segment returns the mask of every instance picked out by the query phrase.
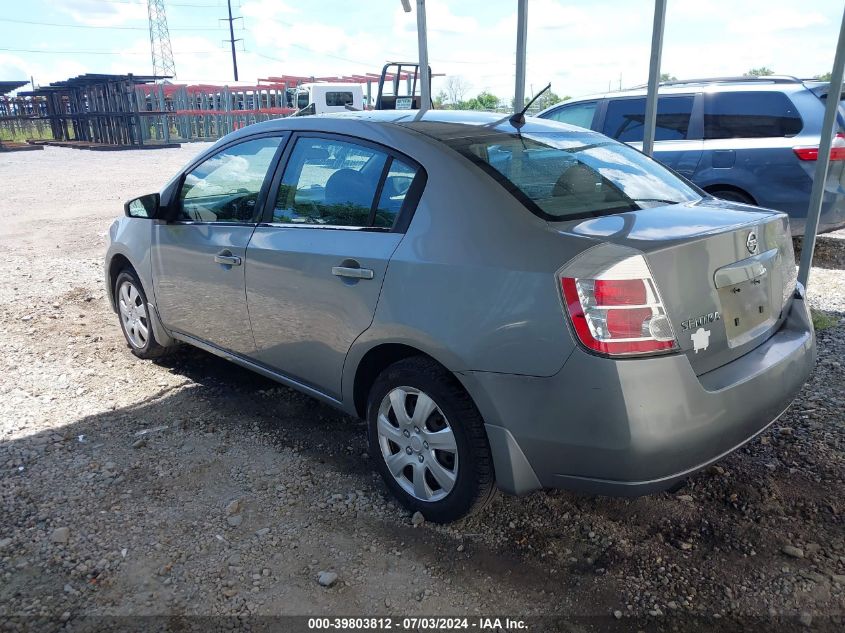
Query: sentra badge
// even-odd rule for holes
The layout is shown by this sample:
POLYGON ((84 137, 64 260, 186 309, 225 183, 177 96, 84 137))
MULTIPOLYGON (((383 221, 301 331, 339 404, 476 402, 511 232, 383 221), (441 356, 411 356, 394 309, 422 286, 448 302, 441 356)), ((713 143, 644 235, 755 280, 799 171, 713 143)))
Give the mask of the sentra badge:
POLYGON ((694 330, 704 325, 712 323, 721 319, 720 312, 716 311, 707 314, 685 320, 681 324, 682 330, 694 330))

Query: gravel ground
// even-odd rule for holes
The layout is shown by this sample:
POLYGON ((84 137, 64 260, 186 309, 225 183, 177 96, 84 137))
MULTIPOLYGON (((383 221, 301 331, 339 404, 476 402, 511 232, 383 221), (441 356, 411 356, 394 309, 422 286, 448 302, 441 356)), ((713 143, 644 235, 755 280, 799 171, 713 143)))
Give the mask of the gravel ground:
POLYGON ((583 497, 561 491, 537 493, 522 499, 499 496, 485 514, 451 526, 413 525, 410 515, 391 501, 368 463, 364 425, 311 399, 198 350, 184 348, 160 363, 139 361, 129 353, 105 297, 101 272, 106 230, 126 197, 155 190, 202 146, 192 145, 179 149, 102 153, 48 147, 42 152, 0 155, 0 247, 0 348, 5 366, 0 396, 0 629, 79 630, 89 616, 338 614, 343 615, 557 615, 561 619, 537 624, 534 630, 628 630, 685 627, 839 630, 845 620, 845 406, 845 272, 827 259, 812 271, 811 301, 837 324, 818 334, 819 360, 815 374, 787 414, 757 440, 691 480, 681 490, 633 500, 583 497))

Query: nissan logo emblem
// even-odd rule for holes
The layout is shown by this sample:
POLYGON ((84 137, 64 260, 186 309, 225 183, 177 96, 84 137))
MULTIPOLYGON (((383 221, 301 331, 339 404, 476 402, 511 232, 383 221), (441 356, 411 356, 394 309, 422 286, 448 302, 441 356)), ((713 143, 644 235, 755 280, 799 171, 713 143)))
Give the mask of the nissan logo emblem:
POLYGON ((757 253, 758 249, 758 239, 756 233, 752 230, 748 235, 746 241, 746 246, 749 253, 753 254, 757 253))

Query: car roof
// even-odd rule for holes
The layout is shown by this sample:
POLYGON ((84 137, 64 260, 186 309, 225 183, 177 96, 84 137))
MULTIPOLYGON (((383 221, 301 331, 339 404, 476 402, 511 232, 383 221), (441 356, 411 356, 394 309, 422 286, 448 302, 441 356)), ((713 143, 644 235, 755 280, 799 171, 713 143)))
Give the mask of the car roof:
MULTIPOLYGON (((736 92, 759 91, 769 92, 773 91, 792 92, 807 89, 805 82, 798 78, 782 76, 767 77, 756 77, 709 78, 673 81, 661 83, 658 90, 658 95, 676 95, 703 92, 736 92)), ((567 100, 566 104, 603 99, 614 99, 630 97, 643 97, 647 95, 647 86, 639 86, 629 89, 591 94, 567 100)), ((540 116, 565 104, 561 102, 543 110, 540 116)))
MULTIPOLYGON (((490 113, 482 111, 428 110, 424 112, 417 110, 376 110, 332 113, 299 117, 278 118, 242 129, 258 132, 272 131, 315 130, 320 128, 319 121, 331 122, 330 128, 336 130, 343 121, 355 124, 348 127, 386 126, 397 127, 415 131, 442 141, 459 138, 485 136, 495 134, 513 134, 518 131, 509 121, 510 114, 490 113)), ((526 117, 524 126, 519 129, 523 133, 558 133, 570 131, 585 134, 590 133, 582 128, 558 122, 534 117, 526 117)))

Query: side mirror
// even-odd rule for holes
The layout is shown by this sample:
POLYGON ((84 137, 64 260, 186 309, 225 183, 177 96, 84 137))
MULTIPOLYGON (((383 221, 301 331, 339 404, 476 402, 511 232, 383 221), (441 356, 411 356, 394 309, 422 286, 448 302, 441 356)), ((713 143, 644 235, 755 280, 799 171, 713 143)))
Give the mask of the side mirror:
POLYGON ((124 211, 126 216, 134 218, 153 219, 158 217, 160 209, 160 193, 155 193, 142 196, 138 198, 129 201, 124 204, 124 211))

